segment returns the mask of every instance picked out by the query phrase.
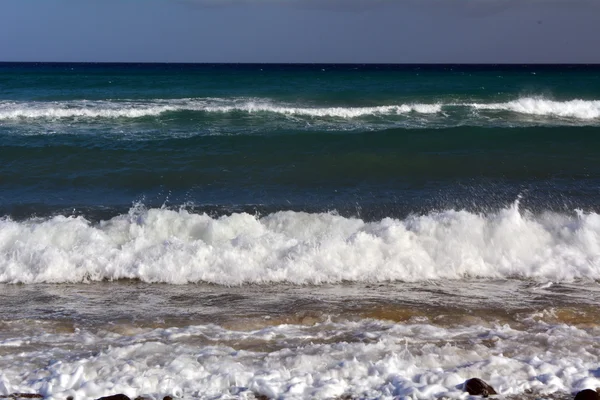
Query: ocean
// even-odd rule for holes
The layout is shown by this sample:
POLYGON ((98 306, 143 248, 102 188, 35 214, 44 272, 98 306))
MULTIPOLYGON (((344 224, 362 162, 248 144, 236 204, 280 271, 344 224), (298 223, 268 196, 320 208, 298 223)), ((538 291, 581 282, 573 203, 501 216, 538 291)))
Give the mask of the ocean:
POLYGON ((37 393, 48 399, 92 399, 118 393, 161 400, 164 396, 187 399, 467 399, 462 383, 475 376, 486 381, 505 399, 570 399, 578 390, 600 386, 600 65, 393 65, 138 64, 0 63, 0 394, 37 393))

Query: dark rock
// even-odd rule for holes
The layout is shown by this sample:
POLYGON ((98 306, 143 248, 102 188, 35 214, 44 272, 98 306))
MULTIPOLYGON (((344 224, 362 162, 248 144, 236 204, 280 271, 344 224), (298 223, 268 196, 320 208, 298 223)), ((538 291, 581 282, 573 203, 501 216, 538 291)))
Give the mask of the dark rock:
POLYGON ((586 389, 577 393, 575 397, 575 400, 600 400, 600 396, 599 396, 598 392, 590 389, 586 389))
POLYGON ((163 400, 173 400, 173 397, 172 397, 168 395, 164 397, 163 400))
POLYGON ((34 393, 13 393, 9 395, 4 395, 0 396, 0 398, 9 398, 13 399, 26 398, 32 399, 33 398, 42 398, 44 397, 40 394, 34 393))
POLYGON ((258 400, 270 400, 268 396, 261 394, 255 394, 255 398, 258 400))
POLYGON ((491 386, 482 380, 478 378, 471 378, 464 383, 464 391, 468 392, 471 395, 487 397, 490 395, 495 395, 498 393, 491 386))
POLYGON ((73 396, 69 396, 65 399, 68 400, 74 400, 74 397, 73 396))
POLYGON ((96 400, 131 400, 129 397, 123 394, 116 394, 110 396, 102 397, 96 400))

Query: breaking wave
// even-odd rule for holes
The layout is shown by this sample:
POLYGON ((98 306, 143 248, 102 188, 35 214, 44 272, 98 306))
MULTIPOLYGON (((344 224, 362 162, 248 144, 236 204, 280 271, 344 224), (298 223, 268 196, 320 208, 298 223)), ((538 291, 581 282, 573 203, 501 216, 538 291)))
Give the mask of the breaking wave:
POLYGON ((240 213, 215 218, 182 210, 132 208, 128 213, 94 225, 82 217, 55 216, 51 218, 16 221, 6 218, 0 220, 0 283, 75 282, 126 279, 177 284, 204 282, 226 285, 257 283, 321 284, 342 282, 413 281, 473 278, 521 278, 545 281, 568 281, 576 279, 600 279, 600 214, 578 212, 571 215, 551 213, 535 215, 520 211, 517 204, 494 213, 482 214, 451 210, 400 219, 387 218, 373 223, 328 213, 278 212, 261 217, 240 213))
POLYGON ((478 104, 476 103, 469 105, 478 110, 503 110, 523 114, 543 116, 553 116, 567 118, 573 118, 586 120, 600 118, 600 101, 573 100, 567 101, 555 101, 542 98, 527 97, 504 103, 478 104))
POLYGON ((410 104, 390 105, 371 107, 298 107, 291 105, 274 103, 268 100, 257 99, 177 99, 175 100, 120 101, 76 101, 54 102, 0 102, 0 120, 36 119, 89 118, 138 118, 156 116, 169 112, 190 111, 213 113, 228 113, 235 112, 258 113, 258 112, 317 117, 353 118, 371 115, 394 115, 414 112, 419 113, 438 113, 441 109, 441 105, 433 104, 410 104))
POLYGON ((471 121, 473 112, 480 113, 503 111, 525 115, 572 119, 580 121, 588 121, 600 118, 600 100, 579 100, 557 101, 533 97, 524 97, 516 100, 499 103, 467 103, 453 102, 396 104, 365 107, 324 107, 282 103, 260 98, 234 98, 230 99, 210 98, 135 100, 126 100, 112 101, 108 100, 94 101, 79 100, 75 101, 41 102, 0 102, 0 121, 31 119, 60 119, 139 118, 159 116, 165 113, 187 111, 209 113, 268 113, 289 116, 350 119, 354 118, 419 114, 440 114, 445 117, 467 120, 471 121))

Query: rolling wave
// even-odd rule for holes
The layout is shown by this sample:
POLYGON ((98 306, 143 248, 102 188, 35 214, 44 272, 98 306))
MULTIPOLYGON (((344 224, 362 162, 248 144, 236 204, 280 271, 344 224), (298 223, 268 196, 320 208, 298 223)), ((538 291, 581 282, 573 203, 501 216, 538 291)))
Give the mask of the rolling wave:
POLYGON ((323 107, 281 103, 266 99, 254 98, 235 98, 229 99, 217 98, 162 99, 140 101, 128 100, 112 101, 108 100, 94 101, 79 100, 75 101, 43 102, 0 102, 0 121, 40 119, 58 120, 63 119, 139 118, 159 116, 166 113, 190 111, 208 113, 268 113, 286 116, 350 119, 365 117, 392 116, 416 114, 437 114, 448 118, 467 119, 472 117, 465 117, 474 113, 482 113, 503 111, 523 115, 553 118, 565 118, 589 122, 600 118, 600 100, 579 100, 557 101, 536 97, 524 97, 515 100, 501 103, 466 103, 454 102, 397 104, 363 107, 323 107))
POLYGON ((596 119, 600 118, 600 101, 596 100, 592 101, 581 100, 559 101, 548 100, 543 98, 537 98, 527 97, 504 103, 479 104, 475 103, 469 105, 477 110, 487 110, 508 111, 521 114, 543 116, 549 116, 587 120, 596 119))
POLYGON ((217 218, 180 210, 134 208, 128 213, 94 225, 83 218, 61 216, 17 222, 7 218, 0 220, 0 283, 76 282, 125 279, 176 284, 204 282, 226 285, 282 283, 317 284, 343 282, 413 281, 474 278, 520 278, 544 281, 569 281, 577 279, 600 279, 600 215, 593 213, 556 214, 551 213, 535 216, 519 210, 518 202, 509 207, 487 215, 451 210, 410 217, 402 220, 388 218, 372 223, 328 213, 277 212, 260 218, 243 212, 217 218))
POLYGON ((290 105, 274 103, 268 100, 260 99, 178 99, 174 100, 125 101, 76 101, 54 102, 0 102, 0 120, 36 119, 91 118, 139 118, 155 116, 170 112, 193 111, 212 113, 227 113, 236 112, 257 113, 261 112, 288 115, 294 115, 314 117, 327 117, 350 118, 373 115, 396 115, 414 112, 419 113, 438 113, 441 109, 441 105, 433 104, 406 104, 371 107, 297 107, 290 105))

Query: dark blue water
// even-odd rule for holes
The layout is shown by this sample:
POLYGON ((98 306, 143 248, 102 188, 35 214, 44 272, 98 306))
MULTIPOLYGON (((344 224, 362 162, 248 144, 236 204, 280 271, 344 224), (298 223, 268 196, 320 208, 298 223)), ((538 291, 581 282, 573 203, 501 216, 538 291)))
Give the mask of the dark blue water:
POLYGON ((19 219, 40 216, 81 214, 96 221, 126 212, 136 201, 151 207, 181 207, 220 215, 238 211, 269 213, 276 210, 332 211, 372 220, 453 208, 484 212, 506 206, 520 197, 523 208, 535 211, 549 210, 598 209, 600 173, 600 66, 454 66, 290 65, 0 64, 0 214, 19 219))

